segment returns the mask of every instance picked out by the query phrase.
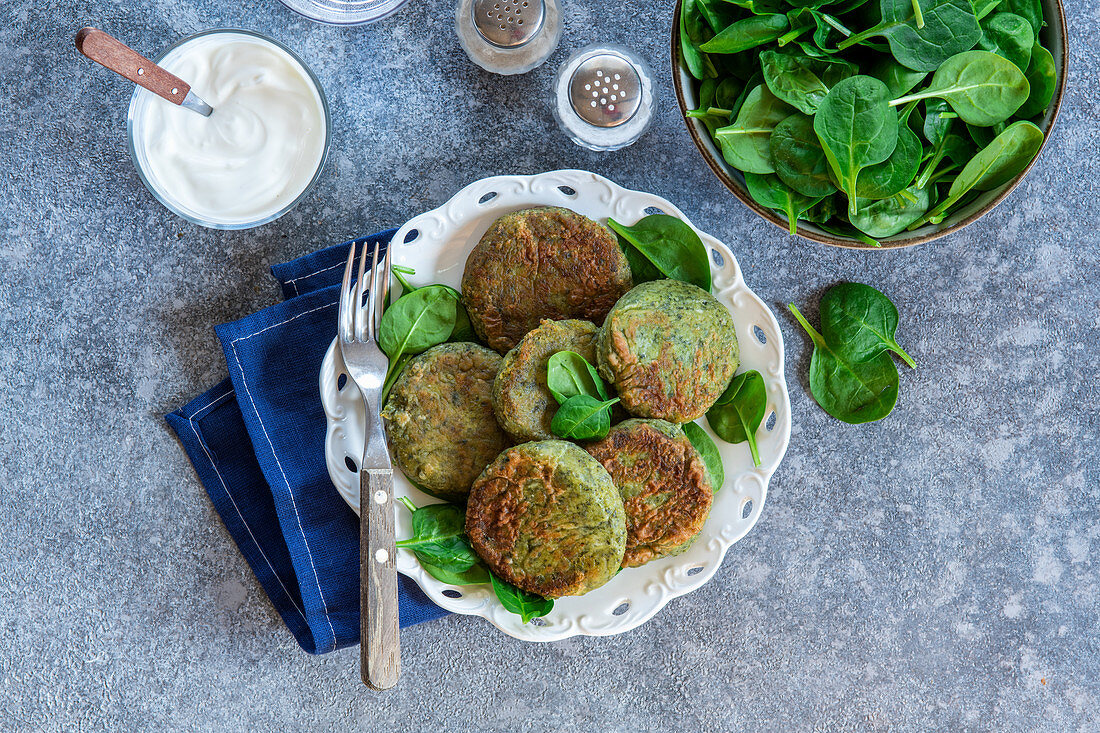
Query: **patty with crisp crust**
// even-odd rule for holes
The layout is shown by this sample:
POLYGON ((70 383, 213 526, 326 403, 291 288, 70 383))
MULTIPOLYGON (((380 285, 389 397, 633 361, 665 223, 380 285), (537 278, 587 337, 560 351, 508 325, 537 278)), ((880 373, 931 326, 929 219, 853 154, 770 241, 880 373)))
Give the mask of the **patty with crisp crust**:
POLYGON ((471 252, 466 263, 461 288, 464 302, 474 329, 480 339, 502 354, 515 347, 523 337, 543 320, 584 319, 600 325, 610 308, 632 285, 629 263, 619 247, 615 234, 605 226, 567 209, 548 207, 514 212, 498 219, 491 225, 471 252))
POLYGON ((520 442, 554 438, 549 426, 559 406, 547 386, 547 361, 558 351, 571 351, 581 355, 593 365, 596 361, 596 346, 597 328, 593 323, 581 320, 543 321, 541 325, 524 336, 518 345, 505 355, 493 385, 493 405, 498 422, 515 441, 520 442))
POLYGON ((733 320, 728 310, 709 293, 689 283, 671 279, 641 283, 621 298, 607 315, 599 334, 598 347, 599 370, 603 377, 614 384, 625 410, 639 417, 664 419, 679 424, 696 420, 704 414, 723 393, 739 364, 739 349, 733 320))
POLYGON ((677 555, 688 548, 701 531, 711 508, 713 492, 702 458, 679 426, 662 420, 631 419, 614 426, 606 437, 587 446, 587 451, 605 467, 620 492, 626 513, 627 539, 623 567, 637 567, 657 558, 677 555))
POLYGON ((611 478, 599 462, 581 448, 567 441, 549 440, 522 444, 505 450, 472 485, 466 515, 466 531, 473 549, 497 576, 529 592, 549 598, 587 593, 609 581, 621 566, 626 545, 626 525, 622 500, 611 478))
POLYGON ((433 347, 412 359, 395 382, 382 413, 388 439, 395 462, 412 482, 425 491, 442 499, 459 503, 464 502, 473 482, 488 464, 511 442, 497 423, 492 410, 492 386, 502 358, 492 351, 474 343, 448 343, 433 347))

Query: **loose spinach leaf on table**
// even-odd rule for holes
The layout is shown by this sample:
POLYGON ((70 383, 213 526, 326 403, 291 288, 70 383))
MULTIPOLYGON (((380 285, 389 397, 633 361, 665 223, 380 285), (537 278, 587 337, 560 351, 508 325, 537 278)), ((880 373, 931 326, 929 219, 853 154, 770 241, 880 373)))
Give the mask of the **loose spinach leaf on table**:
POLYGON ((554 601, 525 591, 499 578, 495 574, 490 573, 491 580, 494 591, 498 599, 506 610, 520 616, 524 624, 528 623, 535 618, 546 616, 553 610, 554 601))
POLYGON ((725 478, 724 465, 718 448, 708 433, 696 423, 691 422, 683 424, 682 429, 702 459, 713 491, 716 492, 722 488, 725 478))
POLYGON ((770 151, 770 137, 776 125, 790 115, 794 109, 774 96, 765 84, 760 84, 749 92, 733 124, 716 129, 715 136, 726 162, 744 172, 764 174, 774 172, 770 151))
POLYGON ((551 432, 562 438, 578 441, 600 439, 606 436, 610 428, 611 407, 619 402, 619 398, 600 400, 585 394, 580 394, 568 398, 560 405, 551 422, 551 432))
POLYGON ((717 436, 730 443, 748 442, 754 465, 759 466, 760 460, 755 435, 765 415, 767 404, 766 388, 762 375, 754 369, 734 376, 727 388, 706 414, 708 423, 717 436))
POLYGON ((876 35, 885 37, 896 60, 908 68, 919 71, 934 71, 951 56, 972 49, 981 37, 982 31, 969 0, 881 0, 880 8, 882 21, 877 25, 863 32, 854 34, 838 45, 840 50, 865 42, 876 35), (914 8, 918 2, 924 25, 919 24, 914 8))
POLYGON ((608 396, 605 386, 595 367, 588 362, 582 355, 572 351, 563 350, 552 355, 547 361, 547 386, 557 402, 561 405, 571 397, 579 395, 585 395, 602 400, 607 400, 608 396))
POLYGON ((776 174, 785 184, 798 193, 811 198, 818 198, 836 193, 837 189, 830 176, 829 164, 813 126, 813 118, 800 113, 794 113, 775 126, 769 142, 770 151, 776 174))
POLYGON ((849 215, 857 210, 857 182, 860 170, 888 159, 897 145, 899 124, 897 114, 890 109, 887 88, 884 83, 870 76, 860 75, 843 80, 833 87, 821 104, 814 119, 814 127, 837 182, 838 187, 849 196, 849 215))
POLYGON ((397 542, 395 546, 413 551, 421 565, 427 572, 440 581, 456 585, 465 585, 489 582, 488 573, 477 556, 469 547, 465 534, 465 513, 459 508, 450 504, 435 504, 418 508, 408 499, 403 497, 399 500, 412 514, 413 537, 397 542))
POLYGON ((788 218, 789 228, 791 235, 797 233, 797 224, 802 214, 820 201, 822 197, 807 197, 795 191, 789 187, 775 174, 761 175, 750 173, 745 173, 746 186, 753 199, 765 207, 782 211, 788 218))
POLYGON ((895 99, 888 104, 895 106, 919 99, 934 97, 945 99, 964 122, 977 126, 991 126, 1010 118, 1028 98, 1030 90, 1029 84, 1023 72, 1012 62, 996 54, 981 50, 963 52, 952 57, 936 70, 929 87, 910 95, 895 99))
POLYGON ((815 346, 810 365, 810 390, 815 400, 830 415, 848 424, 857 424, 880 420, 888 415, 895 406, 898 394, 899 380, 897 369, 889 353, 884 352, 868 361, 850 361, 833 351, 818 332, 811 326, 792 303, 789 309, 810 337, 815 346))
POLYGON ((663 214, 655 214, 645 217, 632 226, 622 224, 612 219, 608 219, 608 226, 620 236, 620 243, 630 262, 635 284, 664 277, 691 283, 709 292, 712 284, 708 254, 698 234, 687 224, 677 217, 663 214))
POLYGON ((982 23, 983 35, 978 44, 980 49, 995 53, 1012 62, 1023 72, 1027 71, 1035 41, 1035 34, 1027 20, 1013 13, 1003 12, 991 16, 988 20, 982 23))
POLYGON ((850 361, 866 361, 885 351, 893 351, 911 368, 917 367, 914 361, 900 346, 894 337, 898 324, 898 310, 883 293, 872 287, 861 283, 846 282, 835 285, 826 292, 820 302, 821 333, 825 341, 835 353, 850 361))

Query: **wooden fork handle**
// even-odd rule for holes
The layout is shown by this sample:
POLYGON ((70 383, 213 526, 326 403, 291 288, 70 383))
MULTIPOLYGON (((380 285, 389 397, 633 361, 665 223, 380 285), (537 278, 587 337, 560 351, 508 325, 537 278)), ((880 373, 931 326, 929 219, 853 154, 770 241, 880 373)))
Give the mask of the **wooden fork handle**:
POLYGON ((363 682, 374 689, 383 690, 395 686, 400 675, 400 651, 395 534, 395 516, 392 469, 368 469, 360 471, 360 547, 361 673, 363 682))
POLYGON ((75 39, 76 48, 86 57, 123 76, 138 85, 177 105, 182 104, 190 89, 189 84, 165 70, 108 34, 98 29, 87 27, 78 32, 75 39))

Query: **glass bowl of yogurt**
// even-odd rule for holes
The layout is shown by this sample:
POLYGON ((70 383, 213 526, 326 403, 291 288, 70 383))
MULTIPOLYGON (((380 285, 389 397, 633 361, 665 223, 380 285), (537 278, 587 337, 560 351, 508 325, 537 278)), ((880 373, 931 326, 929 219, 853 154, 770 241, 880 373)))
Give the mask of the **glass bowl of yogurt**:
POLYGON ((216 29, 188 36, 166 50, 154 62, 192 85, 193 91, 215 109, 209 118, 177 106, 139 87, 132 96, 127 119, 129 149, 140 178, 157 200, 182 218, 209 228, 238 230, 254 227, 277 219, 298 204, 316 185, 328 154, 331 124, 327 100, 318 78, 299 56, 282 44, 257 32, 235 29, 216 29))

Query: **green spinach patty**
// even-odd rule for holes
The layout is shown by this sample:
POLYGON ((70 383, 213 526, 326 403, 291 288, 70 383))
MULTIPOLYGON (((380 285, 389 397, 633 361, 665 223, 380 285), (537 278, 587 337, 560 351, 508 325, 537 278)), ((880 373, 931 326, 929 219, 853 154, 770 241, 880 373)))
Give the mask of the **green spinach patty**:
POLYGON ((573 443, 557 440, 524 443, 504 451, 473 484, 467 505, 466 530, 472 547, 495 575, 526 591, 549 598, 586 593, 605 584, 620 569, 626 547, 626 523, 622 499, 609 474, 597 460, 573 443))
POLYGON ((451 343, 433 347, 411 360, 395 383, 382 413, 388 439, 395 462, 412 482, 425 491, 448 501, 464 502, 472 483, 487 465, 510 443, 494 418, 491 397, 492 385, 501 361, 500 355, 474 343, 451 343))
POLYGON ((498 422, 513 439, 519 442, 554 438, 550 424, 559 406, 547 385, 547 363, 551 356, 560 351, 576 352, 591 362, 595 362, 597 328, 592 322, 577 320, 550 321, 544 320, 539 327, 525 335, 518 345, 505 355, 493 385, 493 406, 498 422))
POLYGON ((733 320, 728 310, 711 295, 698 287, 678 280, 665 279, 642 283, 623 296, 609 312, 599 334, 598 353, 600 373, 614 384, 626 410, 639 417, 664 419, 677 423, 689 422, 701 417, 723 392, 739 365, 739 350, 733 320))
POLYGON ((679 426, 662 420, 631 419, 614 426, 603 440, 589 444, 586 448, 609 472, 623 499, 627 526, 627 544, 622 567, 636 567, 658 558, 679 554, 689 547, 701 531, 711 508, 713 492, 702 458, 679 426))
POLYGON ((611 306, 632 286, 630 266, 612 231, 584 216, 563 208, 540 208, 515 212, 496 219, 467 258, 462 283, 463 300, 475 332, 481 340, 502 354, 515 347, 523 336, 538 326, 542 320, 585 319, 600 325, 611 306))

